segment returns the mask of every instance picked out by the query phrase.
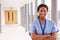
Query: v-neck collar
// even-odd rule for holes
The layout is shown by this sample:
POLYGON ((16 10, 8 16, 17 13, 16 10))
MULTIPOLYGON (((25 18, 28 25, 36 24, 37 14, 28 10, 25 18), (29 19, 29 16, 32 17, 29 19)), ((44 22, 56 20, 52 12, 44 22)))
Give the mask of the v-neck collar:
POLYGON ((44 32, 46 28, 46 18, 44 23, 44 25, 43 23, 44 27, 43 29, 41 23, 38 18, 39 24, 40 26, 42 31, 42 35, 44 35, 44 32))

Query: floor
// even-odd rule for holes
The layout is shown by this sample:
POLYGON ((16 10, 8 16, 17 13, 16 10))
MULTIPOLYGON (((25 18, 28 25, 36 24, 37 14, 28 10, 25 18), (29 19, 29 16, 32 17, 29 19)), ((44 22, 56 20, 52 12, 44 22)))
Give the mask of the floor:
POLYGON ((31 40, 30 36, 26 33, 24 28, 21 26, 12 26, 14 27, 10 26, 3 26, 2 29, 2 33, 0 35, 0 40, 31 40))
MULTIPOLYGON (((18 25, 14 26, 10 26, 12 25, 8 26, 2 26, 2 32, 0 34, 0 40, 32 40, 30 36, 26 33, 24 28, 23 27, 18 25)), ((57 34, 57 40, 60 40, 60 30, 57 34)))

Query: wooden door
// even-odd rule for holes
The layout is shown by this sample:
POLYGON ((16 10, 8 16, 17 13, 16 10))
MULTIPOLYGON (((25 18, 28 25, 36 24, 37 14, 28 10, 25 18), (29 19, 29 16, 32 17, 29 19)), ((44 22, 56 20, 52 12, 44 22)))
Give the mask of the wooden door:
POLYGON ((17 22, 17 11, 15 10, 5 10, 5 24, 16 24, 17 22))

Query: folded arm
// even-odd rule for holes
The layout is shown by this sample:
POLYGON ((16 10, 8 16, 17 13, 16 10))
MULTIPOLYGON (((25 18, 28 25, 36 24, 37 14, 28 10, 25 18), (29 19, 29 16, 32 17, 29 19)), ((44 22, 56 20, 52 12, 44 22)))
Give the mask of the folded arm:
POLYGON ((35 32, 31 34, 31 36, 32 40, 45 40, 43 39, 47 40, 45 39, 47 38, 51 35, 37 35, 35 32))
POLYGON ((50 35, 37 35, 36 31, 35 33, 34 31, 31 35, 32 40, 56 40, 57 33, 55 32, 50 35))
POLYGON ((57 34, 55 31, 54 33, 51 33, 53 34, 43 40, 56 40, 57 34))

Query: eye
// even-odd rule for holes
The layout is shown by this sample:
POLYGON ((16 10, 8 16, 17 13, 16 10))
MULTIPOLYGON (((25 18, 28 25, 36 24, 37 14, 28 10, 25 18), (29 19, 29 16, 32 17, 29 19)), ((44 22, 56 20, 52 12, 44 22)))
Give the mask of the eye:
POLYGON ((46 10, 43 11, 46 12, 46 10))
POLYGON ((43 10, 40 10, 40 12, 43 12, 43 10))

